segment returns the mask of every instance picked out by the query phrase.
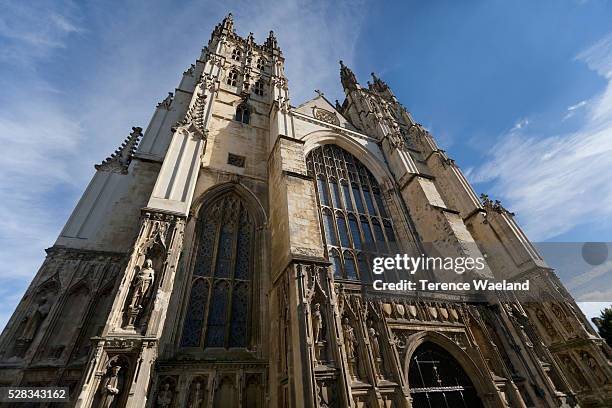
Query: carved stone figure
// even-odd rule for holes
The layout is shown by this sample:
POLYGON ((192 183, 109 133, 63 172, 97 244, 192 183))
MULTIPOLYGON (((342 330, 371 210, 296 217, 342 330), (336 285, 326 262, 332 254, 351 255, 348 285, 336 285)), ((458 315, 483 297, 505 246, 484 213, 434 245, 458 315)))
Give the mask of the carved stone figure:
POLYGON ((114 365, 109 368, 106 375, 103 379, 101 385, 101 391, 102 397, 98 406, 98 408, 109 408, 116 405, 116 400, 118 396, 121 391, 119 388, 119 373, 122 367, 118 365, 114 365))
POLYGON ((200 381, 193 383, 191 390, 191 394, 190 392, 187 408, 201 408, 203 401, 203 392, 200 381))
POLYGON ((371 344, 373 354, 375 359, 379 359, 381 358, 379 341, 378 340, 378 334, 375 329, 374 327, 370 327, 368 330, 370 344, 371 344))
POLYGON ((29 315, 25 318, 26 324, 23 331, 20 336, 18 340, 24 342, 31 342, 36 334, 40 326, 48 314, 50 309, 50 305, 46 297, 42 297, 40 302, 35 310, 29 315))
POLYGON ((350 360, 355 358, 355 352, 356 348, 357 340, 353 327, 349 324, 349 319, 345 317, 343 320, 342 326, 344 338, 344 343, 346 351, 347 356, 350 360))
POLYGON ((312 315, 313 342, 316 344, 319 342, 319 338, 321 331, 323 327, 323 320, 322 315, 320 309, 320 303, 315 303, 314 308, 312 315))
POLYGON ((128 326, 133 326, 135 321, 145 302, 146 298, 150 295, 150 291, 155 279, 155 272, 152 266, 152 259, 146 259, 142 268, 137 272, 132 284, 132 293, 128 309, 128 326))
POLYGON ((39 328, 46 318, 49 313, 51 306, 46 296, 43 296, 35 309, 23 319, 25 323, 22 331, 15 343, 15 356, 23 357, 27 351, 39 328))
POLYGON ((169 407, 172 402, 173 397, 173 393, 171 389, 170 388, 170 383, 167 382, 162 385, 161 391, 160 389, 156 402, 158 407, 162 408, 166 408, 169 407))

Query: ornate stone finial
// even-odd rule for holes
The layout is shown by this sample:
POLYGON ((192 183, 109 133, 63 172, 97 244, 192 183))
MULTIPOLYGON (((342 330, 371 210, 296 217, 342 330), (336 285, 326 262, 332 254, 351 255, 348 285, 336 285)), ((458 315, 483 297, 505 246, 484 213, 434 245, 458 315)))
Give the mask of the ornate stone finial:
POLYGON ((222 21, 221 23, 216 26, 214 31, 213 34, 222 34, 233 33, 234 31, 234 22, 232 13, 229 13, 222 21))
POLYGON ((324 93, 318 89, 316 89, 313 91, 317 94, 318 94, 319 97, 323 97, 324 95, 324 93))
POLYGON ((341 80, 343 87, 349 90, 353 90, 357 88, 358 83, 355 75, 350 68, 344 65, 343 60, 339 60, 341 68, 340 70, 341 80))
POLYGON ((173 98, 173 93, 169 91, 168 95, 162 102, 158 103, 157 107, 160 108, 167 110, 170 110, 170 106, 172 102, 173 98))
POLYGON ((191 64, 189 68, 183 72, 183 75, 186 75, 193 76, 195 69, 195 64, 191 64))
POLYGON ((371 74, 373 81, 373 82, 370 87, 374 90, 378 92, 383 92, 388 90, 389 89, 387 84, 379 78, 378 78, 374 72, 372 72, 371 74))
POLYGON ((340 112, 342 109, 342 107, 338 100, 336 98, 335 103, 335 109, 340 112))
POLYGON ((113 172, 121 174, 127 174, 128 168, 139 141, 142 136, 142 128, 138 127, 132 127, 132 132, 124 141, 121 145, 111 156, 107 158, 100 164, 94 166, 96 170, 113 172))
POLYGON ((269 35, 264 45, 268 48, 271 49, 279 49, 276 37, 275 36, 274 31, 270 30, 269 35))

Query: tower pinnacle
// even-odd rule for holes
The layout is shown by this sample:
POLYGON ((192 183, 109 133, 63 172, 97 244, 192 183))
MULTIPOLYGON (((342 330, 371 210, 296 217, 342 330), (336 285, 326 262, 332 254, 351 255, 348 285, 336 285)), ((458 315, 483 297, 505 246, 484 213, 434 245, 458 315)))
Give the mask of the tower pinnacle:
POLYGON ((352 70, 345 65, 341 59, 339 62, 341 67, 340 70, 341 81, 344 88, 348 90, 356 90, 359 86, 356 77, 352 70))

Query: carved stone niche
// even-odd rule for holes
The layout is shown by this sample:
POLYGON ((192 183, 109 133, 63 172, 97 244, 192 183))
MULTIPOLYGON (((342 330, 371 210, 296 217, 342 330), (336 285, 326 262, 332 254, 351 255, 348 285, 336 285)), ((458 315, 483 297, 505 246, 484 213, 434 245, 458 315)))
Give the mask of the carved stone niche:
POLYGON ((160 285, 163 278, 163 273, 167 250, 162 238, 159 234, 149 241, 141 251, 143 255, 139 256, 139 260, 134 268, 132 279, 124 309, 124 314, 123 327, 129 329, 146 326, 147 318, 152 307, 155 294, 160 285))
POLYGON ((153 402, 153 406, 157 408, 167 408, 172 407, 177 393, 177 382, 178 380, 176 376, 167 376, 160 378, 154 398, 153 402))
POLYGON ((38 333, 40 328, 45 321, 52 307, 56 300, 60 287, 59 281, 55 278, 51 278, 43 283, 35 293, 32 298, 32 302, 28 310, 18 326, 14 336, 11 351, 7 357, 13 357, 20 358, 24 357, 38 333))
POLYGON ((204 408, 208 406, 208 376, 197 376, 192 379, 188 390, 187 399, 187 403, 186 408, 204 408))
POLYGON ((127 357, 122 355, 117 355, 109 359, 102 373, 92 408, 113 408, 123 406, 128 395, 131 377, 130 375, 131 367, 131 363, 127 357))
POLYGON ((336 379, 334 378, 324 378, 316 381, 316 394, 317 406, 320 408, 334 408, 340 406, 340 401, 338 401, 338 393, 336 379))

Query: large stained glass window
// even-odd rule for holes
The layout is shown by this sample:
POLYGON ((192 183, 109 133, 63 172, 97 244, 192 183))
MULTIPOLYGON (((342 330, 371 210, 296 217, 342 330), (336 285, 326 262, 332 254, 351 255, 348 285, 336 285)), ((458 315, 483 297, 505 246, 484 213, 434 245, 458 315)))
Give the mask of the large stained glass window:
POLYGON ((235 193, 227 193, 200 210, 196 232, 195 262, 191 279, 190 294, 183 329, 181 343, 183 347, 217 348, 246 347, 248 342, 251 307, 251 286, 253 258, 253 240, 254 228, 252 218, 242 202, 235 193))
POLYGON ((328 256, 337 279, 358 280, 370 283, 372 279, 369 266, 374 256, 388 253, 393 247, 395 236, 392 220, 389 218, 379 186, 371 172, 354 156, 336 145, 323 145, 313 150, 307 157, 308 172, 316 179, 316 187, 325 243, 327 247, 328 256))

